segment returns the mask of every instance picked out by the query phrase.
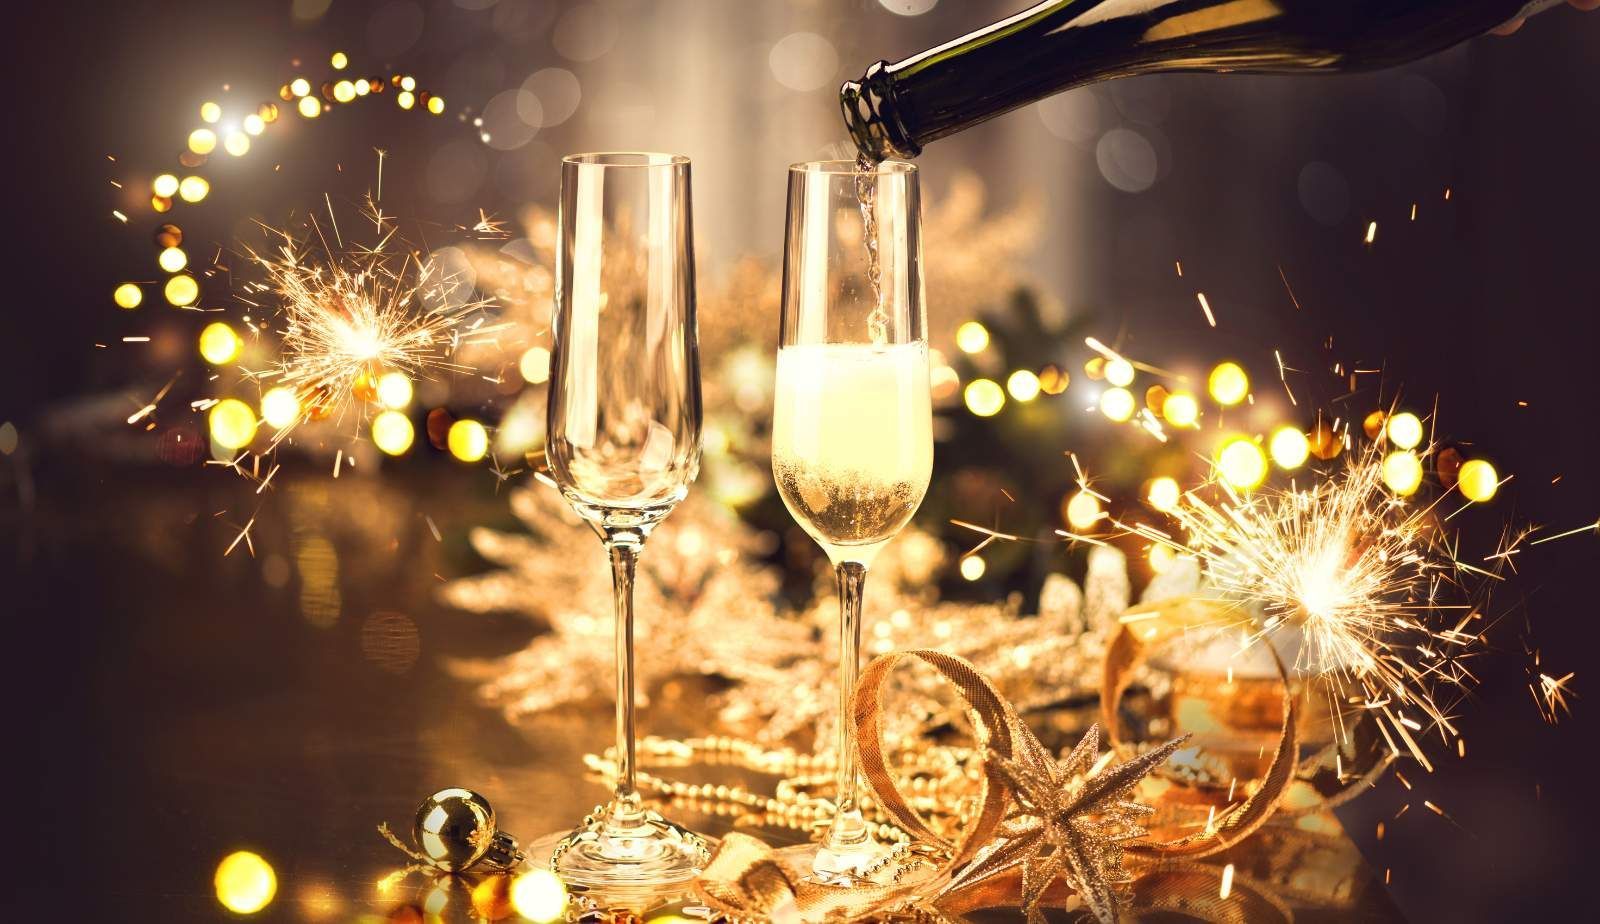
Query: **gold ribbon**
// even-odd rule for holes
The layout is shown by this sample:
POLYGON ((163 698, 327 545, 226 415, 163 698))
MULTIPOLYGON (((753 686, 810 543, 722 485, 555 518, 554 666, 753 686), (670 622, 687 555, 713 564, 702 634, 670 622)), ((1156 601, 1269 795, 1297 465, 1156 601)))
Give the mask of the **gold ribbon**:
POLYGON ((912 806, 891 773, 883 742, 884 680, 899 664, 914 660, 928 665, 958 689, 972 711, 974 729, 980 745, 1005 758, 1012 757, 1013 723, 1021 720, 990 682, 962 658, 932 650, 897 651, 874 659, 863 671, 854 694, 853 718, 862 774, 877 803, 896 824, 919 841, 921 853, 936 859, 919 871, 901 874, 896 881, 843 889, 807 881, 808 871, 797 860, 805 848, 774 850, 753 837, 730 833, 697 884, 709 906, 735 920, 770 920, 786 908, 805 921, 863 917, 937 894, 956 872, 994 839, 1011 801, 1011 790, 992 761, 985 761, 977 814, 953 842, 938 835, 912 806))
MULTIPOLYGON (((1279 800, 1294 777, 1298 764, 1298 725, 1296 707, 1284 665, 1273 650, 1274 660, 1284 685, 1283 722, 1272 761, 1258 788, 1237 808, 1195 834, 1165 842, 1128 844, 1127 854, 1147 860, 1202 857, 1226 850, 1260 828, 1278 807, 1279 800)), ((1101 692, 1102 723, 1112 747, 1120 745, 1117 706, 1131 679, 1132 672, 1144 662, 1153 647, 1191 630, 1216 628, 1216 604, 1192 597, 1178 597, 1147 608, 1129 609, 1106 651, 1101 692)))

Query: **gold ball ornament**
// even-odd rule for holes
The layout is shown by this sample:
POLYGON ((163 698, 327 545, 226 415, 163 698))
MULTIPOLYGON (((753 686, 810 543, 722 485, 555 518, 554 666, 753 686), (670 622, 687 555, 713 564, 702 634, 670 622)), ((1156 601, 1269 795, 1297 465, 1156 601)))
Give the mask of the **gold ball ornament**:
POLYGON ((479 794, 462 788, 447 788, 434 793, 418 807, 412 835, 418 849, 435 867, 448 872, 460 872, 482 862, 496 868, 510 868, 523 860, 513 836, 497 830, 495 814, 488 800, 479 794))

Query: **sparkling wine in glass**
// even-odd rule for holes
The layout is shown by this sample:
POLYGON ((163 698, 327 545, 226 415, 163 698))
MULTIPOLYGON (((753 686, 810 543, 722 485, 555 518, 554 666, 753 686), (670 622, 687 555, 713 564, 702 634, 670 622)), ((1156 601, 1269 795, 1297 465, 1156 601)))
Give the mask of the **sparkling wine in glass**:
POLYGON ((848 160, 797 164, 789 170, 784 289, 773 428, 773 469, 780 495, 797 522, 826 551, 837 573, 840 602, 840 711, 836 741, 838 763, 834 819, 812 864, 815 880, 843 886, 864 880, 885 851, 864 821, 858 802, 857 756, 851 740, 850 700, 858 675, 863 584, 876 554, 910 521, 929 485, 933 453, 927 343, 922 303, 919 193, 915 166, 892 161, 860 166, 848 160))
POLYGON ((573 508, 596 528, 608 553, 614 583, 616 632, 616 745, 618 776, 614 797, 556 845, 554 868, 569 884, 614 891, 683 883, 698 874, 709 858, 706 841, 643 807, 636 785, 633 656, 633 586, 636 564, 649 533, 684 497, 699 468, 702 412, 696 326, 689 159, 651 152, 571 155, 562 162, 554 341, 549 395, 547 454, 552 476, 573 508))

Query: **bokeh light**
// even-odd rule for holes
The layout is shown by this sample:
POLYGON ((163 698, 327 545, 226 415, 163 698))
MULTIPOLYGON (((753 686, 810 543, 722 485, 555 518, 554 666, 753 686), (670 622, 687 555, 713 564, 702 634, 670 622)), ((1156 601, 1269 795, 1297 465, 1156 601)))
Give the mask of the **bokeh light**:
POLYGON ((298 112, 305 118, 316 118, 321 114, 322 108, 322 104, 316 97, 308 96, 302 96, 297 105, 298 112))
POLYGON ((1147 499, 1151 507, 1157 510, 1165 512, 1175 509, 1180 501, 1181 491, 1179 484, 1174 478, 1167 476, 1161 476, 1151 480, 1147 492, 1147 499))
POLYGON ((1065 506, 1065 518, 1072 528, 1079 531, 1089 530, 1104 516, 1099 498, 1093 494, 1080 490, 1070 496, 1065 506))
POLYGON ((198 284, 192 276, 185 274, 173 275, 164 286, 164 293, 167 300, 171 305, 181 307, 190 305, 198 299, 199 289, 198 284))
POLYGON ((308 80, 304 78, 294 78, 289 85, 290 93, 296 97, 305 97, 311 92, 311 86, 308 80))
POLYGON ((391 409, 400 410, 409 405, 413 397, 413 384, 407 375, 398 371, 392 371, 379 376, 376 385, 376 397, 385 406, 391 409))
POLYGON ((1131 419, 1136 410, 1136 402, 1131 392, 1124 388, 1114 387, 1106 390, 1101 396, 1099 403, 1100 410, 1109 419, 1119 422, 1125 422, 1131 419))
POLYGON ((962 577, 969 582, 980 580, 986 571, 986 562, 980 555, 965 555, 960 560, 959 569, 962 577))
POLYGON ((1155 542, 1150 545, 1148 553, 1148 561, 1152 570, 1156 574, 1164 574, 1178 557, 1177 550, 1170 545, 1160 542, 1155 542))
POLYGON ((209 191, 209 183, 202 177, 192 175, 184 177, 178 188, 179 197, 186 202, 195 203, 204 199, 209 191))
POLYGON ((1382 468, 1382 478, 1385 485, 1396 494, 1402 496, 1410 496, 1419 488, 1423 475, 1423 468, 1420 460, 1415 453, 1407 450, 1392 452, 1384 458, 1382 468))
POLYGON ((1457 485, 1462 495, 1471 501, 1481 503, 1491 500, 1497 492, 1499 481, 1498 475, 1492 464, 1486 460, 1472 459, 1462 464, 1457 474, 1457 485))
POLYGON ((222 112, 220 105, 213 101, 207 101, 202 104, 199 111, 202 121, 213 124, 220 120, 222 112))
POLYGON ((1321 460, 1327 461, 1337 457, 1342 450, 1343 446, 1342 440, 1329 424, 1325 422, 1319 422, 1313 429, 1309 438, 1309 446, 1311 453, 1321 460))
POLYGON ((1249 379, 1243 368, 1236 363, 1230 361, 1218 364, 1211 372, 1208 378, 1208 392, 1217 403, 1226 406, 1237 405, 1246 398, 1249 388, 1249 379))
POLYGON ((1005 393, 999 384, 989 379, 980 378, 968 383, 963 393, 965 404, 970 412, 981 417, 992 417, 1004 407, 1005 393))
POLYGON ((338 70, 343 70, 348 64, 348 56, 343 51, 335 51, 330 58, 330 64, 333 69, 338 70))
POLYGON ((1216 467, 1219 475, 1231 486, 1240 490, 1252 490, 1264 481, 1268 472, 1266 455, 1254 440, 1243 436, 1231 438, 1224 443, 1217 455, 1216 467))
POLYGON ((1128 387, 1135 379, 1135 370, 1131 363, 1120 357, 1106 361, 1104 369, 1105 380, 1113 386, 1122 387, 1128 387))
POLYGON ((292 389, 284 386, 279 386, 268 390, 261 398, 261 415, 267 424, 278 430, 286 429, 298 421, 301 409, 300 401, 292 389))
POLYGON ((214 882, 217 899, 225 908, 234 913, 247 915, 259 912, 273 900, 277 889, 277 879, 272 866, 259 855, 249 851, 238 851, 223 858, 215 871, 214 882))
POLYGON ((1269 450, 1273 461, 1280 467, 1286 469, 1295 469, 1307 462, 1310 452, 1310 442, 1301 430, 1292 426, 1284 426, 1273 432, 1269 442, 1269 450))
POLYGON ((463 462, 477 462, 487 454, 489 443, 487 430, 482 423, 471 419, 460 419, 451 424, 447 437, 447 445, 450 452, 455 458, 463 462))
POLYGON ((541 346, 533 346, 523 353, 518 364, 519 371, 524 381, 530 384, 541 384, 547 381, 549 377, 551 355, 549 350, 541 346))
POLYGON ((1173 426, 1183 428, 1197 426, 1199 414, 1199 405, 1195 396, 1187 391, 1175 391, 1168 395, 1162 405, 1162 417, 1173 426))
POLYGON ((130 282, 121 284, 114 290, 113 297, 116 304, 121 308, 130 310, 138 307, 142 302, 142 291, 138 285, 130 282))
POLYGON ((1024 403, 1034 400, 1041 391, 1041 384, 1039 378, 1031 370, 1015 370, 1008 378, 1006 384, 1006 389, 1013 399, 1024 403))
POLYGON ((1063 393, 1067 388, 1070 382, 1070 375, 1064 370, 1053 364, 1048 364, 1042 368, 1039 374, 1040 388, 1045 394, 1053 396, 1063 393))
POLYGON ((239 355, 243 346, 243 341, 227 323, 218 321, 207 325, 201 332, 198 342, 199 351, 205 360, 214 365, 221 365, 233 362, 239 355))
POLYGON ((414 441, 415 433, 412 423, 404 414, 397 411, 389 410, 376 415, 371 424, 371 433, 374 444, 383 452, 392 456, 399 456, 408 451, 414 441))
POLYGON ((410 110, 415 105, 415 95, 410 91, 402 90, 396 97, 397 105, 404 110, 410 110))
POLYGON ((191 132, 188 138, 188 147, 193 154, 204 155, 210 154, 215 148, 217 141, 216 135, 212 130, 205 128, 198 128, 191 132))
POLYGON ((168 273, 176 273, 184 269, 187 264, 186 254, 180 247, 166 247, 158 255, 158 264, 162 270, 168 273))
POLYGON ((969 321, 960 325, 956 332, 956 343, 959 349, 968 354, 976 354, 986 349, 990 342, 990 336, 986 327, 978 321, 969 321))
POLYGON ((251 142, 249 136, 242 131, 232 131, 225 137, 224 146, 227 153, 235 157, 242 156, 250 149, 251 142))
POLYGON ((154 195, 169 199, 178 192, 179 186, 178 178, 171 174, 160 174, 152 182, 152 191, 154 195))
POLYGON ((1397 449, 1404 450, 1414 449, 1423 439, 1423 427, 1421 421, 1415 414, 1408 412, 1401 412, 1390 417, 1385 428, 1387 438, 1397 449))
POLYGON ((551 922, 561 917, 566 909, 568 898, 566 886, 555 873, 547 869, 534 868, 516 877, 512 884, 510 892, 511 903, 518 914, 534 922, 551 922))
POLYGON ((346 103, 356 99, 356 94, 355 86, 350 80, 341 80, 334 84, 333 91, 334 98, 341 103, 346 103))
POLYGON ((265 123, 263 119, 258 115, 253 113, 246 116, 242 121, 243 130, 248 134, 253 136, 259 135, 264 131, 265 123))
POLYGON ((256 415, 247 403, 235 398, 225 398, 213 406, 208 413, 208 425, 212 439, 223 448, 237 450, 249 445, 255 437, 258 427, 256 415))

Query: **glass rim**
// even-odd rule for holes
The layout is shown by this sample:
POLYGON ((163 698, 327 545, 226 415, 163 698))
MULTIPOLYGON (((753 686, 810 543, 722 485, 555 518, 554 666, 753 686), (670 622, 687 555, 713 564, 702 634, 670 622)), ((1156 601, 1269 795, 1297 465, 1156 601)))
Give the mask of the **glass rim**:
POLYGON ((636 151, 603 151, 563 155, 562 163, 577 166, 623 167, 665 167, 686 166, 690 164, 690 158, 686 155, 658 152, 636 151))
MULTIPOLYGON (((854 175, 862 172, 857 160, 831 159, 800 162, 791 164, 788 169, 791 173, 837 175, 854 175)), ((884 176, 899 175, 910 175, 917 173, 917 166, 909 161, 894 159, 886 159, 874 163, 868 175, 884 176)))

